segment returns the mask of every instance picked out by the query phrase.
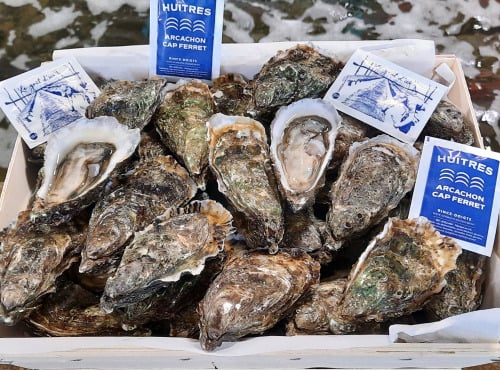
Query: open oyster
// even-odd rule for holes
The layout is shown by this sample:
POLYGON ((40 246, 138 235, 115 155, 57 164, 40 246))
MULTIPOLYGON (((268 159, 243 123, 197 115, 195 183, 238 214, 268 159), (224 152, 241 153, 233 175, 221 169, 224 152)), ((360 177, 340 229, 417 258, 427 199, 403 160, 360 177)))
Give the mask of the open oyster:
POLYGON ((31 216, 33 220, 58 224, 66 221, 97 200, 112 172, 119 165, 133 154, 140 140, 140 134, 139 129, 129 129, 120 123, 113 117, 104 116, 93 119, 82 118, 56 132, 49 138, 45 152, 45 159, 42 171, 43 180, 35 195, 31 216))
POLYGON ((85 239, 86 227, 85 223, 77 222, 72 222, 57 226, 32 223, 28 221, 20 224, 8 231, 3 242, 3 250, 7 253, 3 256, 4 264, 0 278, 0 321, 7 325, 13 325, 26 316, 39 305, 42 297, 55 290, 56 279, 68 269, 72 264, 78 260, 85 239))
POLYGON ((312 47, 304 44, 299 44, 294 47, 279 52, 266 62, 251 82, 253 90, 253 106, 246 112, 251 116, 258 119, 270 113, 274 113, 279 107, 304 98, 319 98, 323 96, 338 75, 343 65, 342 63, 328 56, 322 54, 312 47))
POLYGON ((327 223, 334 239, 341 245, 343 240, 361 235, 371 227, 380 222, 396 207, 405 194, 412 190, 415 182, 418 164, 419 152, 412 146, 385 135, 380 135, 374 138, 361 142, 354 143, 350 148, 349 155, 341 167, 339 176, 330 190, 331 206, 327 215, 327 223))
POLYGON ((89 224, 89 229, 85 246, 82 252, 82 259, 80 266, 80 273, 108 273, 114 270, 118 264, 126 244, 132 237, 135 232, 141 230, 152 222, 155 217, 161 214, 171 207, 177 208, 186 204, 195 195, 197 190, 196 185, 187 172, 172 156, 157 156, 157 157, 140 160, 127 179, 126 183, 100 200, 93 209, 89 224))
POLYGON ((163 214, 154 219, 152 223, 143 230, 135 233, 134 239, 126 248, 115 274, 108 279, 101 300, 101 307, 107 312, 111 312, 115 308, 124 306, 141 301, 152 295, 164 286, 179 280, 183 274, 199 275, 203 271, 206 259, 216 256, 222 251, 224 240, 229 233, 233 231, 231 226, 232 216, 223 206, 212 200, 194 201, 184 208, 170 208, 163 214))
POLYGON ((94 118, 100 116, 114 116, 121 123, 131 128, 137 128, 142 129, 148 124, 161 101, 163 97, 162 91, 166 84, 166 79, 152 78, 138 81, 119 80, 111 81, 101 88, 101 92, 97 98, 91 102, 87 108, 85 113, 88 118, 94 118))
POLYGON ((341 317, 350 320, 355 319, 368 321, 373 320, 381 322, 393 317, 398 317, 421 309, 429 298, 434 294, 439 293, 446 284, 445 275, 450 271, 456 268, 456 259, 461 254, 461 249, 454 239, 442 236, 424 216, 413 219, 401 220, 391 217, 386 224, 383 231, 372 240, 351 270, 341 305, 340 311, 341 317))
POLYGON ((280 108, 271 124, 271 135, 270 154, 279 183, 281 192, 294 212, 309 206, 314 202, 316 193, 324 183, 325 171, 333 155, 336 135, 341 120, 335 108, 327 102, 321 99, 306 98, 280 108))
POLYGON ((237 116, 229 116, 218 113, 211 117, 208 122, 209 144, 209 164, 217 179, 219 191, 224 194, 234 209, 235 223, 245 237, 250 248, 266 248, 273 253, 277 252, 279 243, 283 237, 284 227, 284 219, 275 177, 272 170, 266 133, 264 127, 259 122, 247 117, 237 116))
POLYGON ((273 327, 310 287, 319 281, 319 264, 306 254, 292 255, 281 251, 273 255, 258 252, 238 253, 229 259, 225 265, 222 272, 215 278, 199 306, 200 320, 200 341, 202 348, 209 351, 213 350, 224 341, 235 340, 249 334, 260 334, 273 327))
POLYGON ((159 108, 154 121, 157 130, 165 144, 185 167, 198 185, 199 189, 205 189, 205 174, 208 163, 208 145, 206 139, 207 133, 206 122, 215 111, 215 103, 209 88, 206 84, 196 80, 182 81, 168 89, 164 99, 159 108))

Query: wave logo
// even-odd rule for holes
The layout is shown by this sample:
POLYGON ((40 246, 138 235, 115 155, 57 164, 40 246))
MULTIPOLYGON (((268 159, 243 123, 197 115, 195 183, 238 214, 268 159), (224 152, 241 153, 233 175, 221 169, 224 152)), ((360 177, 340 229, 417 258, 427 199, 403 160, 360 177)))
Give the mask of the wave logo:
POLYGON ((198 31, 204 34, 206 31, 206 26, 204 20, 195 20, 194 22, 187 18, 183 18, 179 20, 178 18, 174 17, 168 17, 165 23, 165 29, 173 29, 179 31, 197 32, 198 31))
POLYGON ((454 183, 461 184, 469 188, 475 188, 483 192, 484 190, 484 181, 481 177, 473 176, 471 177, 468 173, 460 171, 456 172, 449 168, 445 168, 440 171, 439 180, 447 180, 454 183))

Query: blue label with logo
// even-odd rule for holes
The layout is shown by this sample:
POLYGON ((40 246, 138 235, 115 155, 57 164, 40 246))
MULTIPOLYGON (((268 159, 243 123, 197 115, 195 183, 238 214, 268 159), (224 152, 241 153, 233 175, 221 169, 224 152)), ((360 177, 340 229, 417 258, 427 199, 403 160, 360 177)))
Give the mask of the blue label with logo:
POLYGON ((155 73, 158 75, 187 77, 208 80, 212 79, 214 44, 214 37, 216 26, 216 0, 208 0, 189 1, 185 0, 159 0, 158 5, 157 28, 156 69, 155 73))

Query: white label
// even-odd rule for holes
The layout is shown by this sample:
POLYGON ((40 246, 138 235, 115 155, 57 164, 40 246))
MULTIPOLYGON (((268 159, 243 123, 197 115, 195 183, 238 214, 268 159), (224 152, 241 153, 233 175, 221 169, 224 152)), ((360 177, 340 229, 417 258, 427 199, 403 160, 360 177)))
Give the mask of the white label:
POLYGON ((328 91, 324 98, 332 103, 337 109, 362 121, 404 142, 414 143, 441 99, 447 91, 447 87, 399 66, 364 50, 358 49, 351 57, 328 91))
POLYGON ((89 103, 95 99, 100 92, 92 80, 74 58, 70 57, 51 62, 34 69, 0 82, 0 107, 28 146, 32 148, 47 141, 48 137, 57 130, 85 116, 85 110, 89 103))

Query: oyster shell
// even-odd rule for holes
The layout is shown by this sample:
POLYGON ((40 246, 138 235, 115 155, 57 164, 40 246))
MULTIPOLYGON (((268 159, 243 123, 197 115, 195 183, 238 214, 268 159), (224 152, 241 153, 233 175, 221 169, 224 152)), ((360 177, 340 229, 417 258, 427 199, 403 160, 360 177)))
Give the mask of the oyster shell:
POLYGON ((229 115, 239 115, 244 116, 252 100, 252 95, 251 86, 245 77, 240 74, 230 73, 220 76, 214 80, 211 89, 217 109, 217 112, 229 115))
POLYGON ((207 133, 206 122, 215 111, 215 103, 208 86, 200 81, 194 80, 188 82, 182 81, 168 90, 158 110, 154 121, 157 130, 165 144, 185 167, 201 189, 205 189, 205 173, 208 163, 208 145, 206 139, 207 133))
POLYGON ((234 210, 235 224, 245 237, 249 248, 267 248, 272 254, 278 250, 278 243, 282 240, 284 229, 284 217, 275 178, 272 169, 266 135, 264 128, 259 122, 247 117, 235 116, 229 116, 218 113, 211 117, 208 123, 209 151, 209 164, 217 179, 219 191, 225 195, 234 210))
POLYGON ((155 217, 161 214, 171 207, 179 207, 187 204, 197 191, 196 185, 187 172, 172 156, 158 156, 139 161, 126 183, 100 200, 93 209, 89 224, 89 229, 79 269, 81 273, 110 273, 115 269, 119 262, 125 246, 130 240, 135 232, 141 230, 152 222, 155 217))
POLYGON ((35 195, 31 216, 34 221, 59 224, 69 220, 76 214, 96 201, 99 197, 113 170, 133 154, 140 140, 139 129, 129 129, 120 123, 113 117, 98 117, 92 120, 83 117, 70 125, 64 127, 56 132, 49 138, 45 152, 45 159, 41 184, 35 195))
POLYGON ((432 296, 426 305, 425 310, 433 320, 440 320, 451 316, 469 312, 476 310, 480 307, 483 295, 483 286, 486 276, 486 269, 487 257, 464 249, 462 253, 457 259, 457 268, 449 272, 446 276, 446 285, 440 293, 432 296))
POLYGON ((165 79, 155 78, 136 81, 118 80, 107 82, 101 89, 101 93, 87 106, 85 114, 87 118, 94 118, 100 116, 113 116, 121 123, 130 128, 137 128, 142 129, 148 124, 161 101, 163 97, 162 92, 167 82, 165 79))
POLYGON ((390 211, 396 207, 405 194, 412 190, 415 182, 419 156, 419 152, 410 145, 401 142, 386 135, 380 135, 374 138, 352 145, 348 157, 342 165, 338 179, 333 184, 330 192, 331 206, 327 214, 327 223, 334 239, 340 244, 344 240, 363 234, 372 226, 380 222, 387 217, 390 211))
POLYGON ((445 275, 450 271, 456 268, 456 260, 461 251, 460 246, 451 238, 442 236, 424 216, 413 219, 401 220, 391 217, 386 224, 383 231, 372 240, 351 270, 340 309, 340 316, 346 320, 384 321, 390 318, 402 316, 421 309, 429 298, 434 294, 439 293, 446 284, 445 275))
POLYGON ((312 47, 304 44, 299 44, 284 51, 280 51, 266 62, 261 69, 254 77, 251 83, 253 92, 253 105, 247 112, 250 116, 259 119, 267 114, 272 113, 279 107, 304 98, 319 98, 323 96, 336 78, 343 66, 341 62, 322 54, 312 47))
POLYGON ((14 325, 27 315, 39 305, 42 297, 55 290, 56 279, 66 271, 72 264, 78 260, 85 239, 86 225, 82 222, 73 222, 58 226, 54 226, 42 224, 36 224, 29 222, 19 224, 8 232, 3 242, 4 260, 0 282, 0 321, 7 325, 14 325))
POLYGON ((309 206, 314 202, 316 193, 324 183, 325 171, 333 155, 336 135, 341 122, 340 117, 334 107, 327 102, 321 99, 306 98, 280 108, 271 124, 271 135, 270 154, 279 183, 281 192, 294 212, 309 206))
POLYGON ((116 314, 107 314, 100 310, 99 303, 99 295, 95 294, 72 282, 67 281, 58 288, 57 291, 47 296, 42 305, 33 311, 25 320, 26 324, 32 328, 35 334, 42 336, 59 336, 63 337, 80 336, 97 336, 150 335, 149 329, 138 327, 129 327, 123 324, 122 317, 116 314))
POLYGON ((256 252, 249 252, 235 255, 228 260, 221 273, 216 277, 199 306, 200 322, 200 341, 202 348, 208 351, 214 350, 221 342, 234 340, 250 334, 260 334, 274 326, 284 316, 312 285, 318 282, 320 269, 319 264, 306 254, 297 255, 293 256, 287 253, 281 252, 273 255, 256 252))
POLYGON ((109 313, 115 308, 138 302, 152 295, 162 287, 179 280, 182 274, 199 275, 203 270, 207 259, 218 255, 222 251, 225 237, 233 231, 231 226, 232 216, 223 206, 212 200, 205 201, 194 201, 184 208, 175 209, 171 208, 157 218, 143 230, 135 233, 134 239, 126 248, 115 274, 108 279, 101 300, 101 308, 109 313))

